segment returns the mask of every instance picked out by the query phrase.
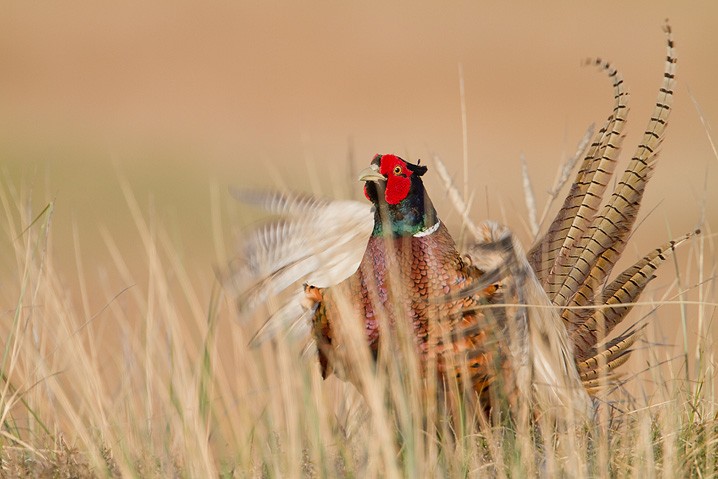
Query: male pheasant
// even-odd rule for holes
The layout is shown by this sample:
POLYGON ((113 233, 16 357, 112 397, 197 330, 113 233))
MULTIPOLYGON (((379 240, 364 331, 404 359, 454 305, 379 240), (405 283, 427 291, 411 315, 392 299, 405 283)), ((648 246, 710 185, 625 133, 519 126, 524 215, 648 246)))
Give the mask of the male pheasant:
MULTIPOLYGON (((382 337, 390 334, 386 328, 410 325, 422 373, 432 361, 440 384, 447 384, 447 379, 456 378, 464 389, 473 389, 483 408, 488 409, 491 399, 497 392, 513 401, 519 390, 520 375, 525 374, 529 345, 526 317, 502 305, 516 302, 515 280, 506 276, 525 276, 511 256, 515 244, 508 233, 487 228, 487 236, 494 234, 500 260, 489 267, 486 257, 470 252, 462 257, 446 227, 439 218, 421 179, 428 167, 410 163, 394 155, 375 155, 370 167, 360 174, 366 196, 373 205, 373 229, 357 271, 339 284, 325 288, 305 285, 305 305, 310 312, 322 375, 326 378, 332 371, 356 383, 352 368, 353 360, 344 344, 348 321, 361 321, 371 353, 376 358, 379 354, 382 337), (496 381, 503 390, 490 392, 489 387, 496 381), (487 266, 483 269, 474 264, 482 262, 487 266)), ((547 333, 544 348, 551 348, 555 357, 545 353, 542 360, 559 380, 561 391, 572 391, 580 397, 583 392, 569 354, 567 337, 563 325, 552 318, 535 318, 535 327, 547 333)), ((486 249, 483 255, 496 256, 486 249)))
POLYGON ((635 325, 609 342, 603 340, 623 320, 659 266, 678 242, 674 240, 653 251, 611 281, 607 281, 632 229, 648 181, 655 166, 671 107, 676 63, 670 29, 666 25, 667 53, 664 75, 655 109, 641 142, 610 197, 603 199, 616 165, 628 111, 622 77, 609 64, 595 60, 613 81, 615 108, 588 149, 564 203, 545 235, 525 254, 508 230, 489 223, 476 232, 476 242, 461 256, 445 225, 441 222, 421 180, 428 168, 391 155, 377 155, 360 177, 372 209, 352 201, 330 201, 299 195, 234 191, 239 200, 260 204, 285 218, 257 230, 249 239, 246 256, 231 276, 239 288, 239 305, 248 309, 287 290, 292 293, 255 336, 257 342, 285 330, 314 340, 323 377, 333 373, 355 382, 352 360, 343 344, 346 325, 360 323, 373 357, 392 348, 381 341, 397 326, 410 327, 422 372, 432 363, 441 380, 455 377, 464 388, 474 391, 484 407, 490 407, 490 388, 500 383, 511 396, 535 397, 544 407, 569 406, 582 410, 589 408, 586 391, 593 392, 612 377, 614 369, 624 363, 641 329, 635 325))

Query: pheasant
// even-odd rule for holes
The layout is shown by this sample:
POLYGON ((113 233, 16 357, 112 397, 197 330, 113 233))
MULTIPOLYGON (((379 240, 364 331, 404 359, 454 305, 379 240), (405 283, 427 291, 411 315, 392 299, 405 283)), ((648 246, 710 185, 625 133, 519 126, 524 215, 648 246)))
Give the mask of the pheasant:
MULTIPOLYGON (((426 166, 410 163, 395 155, 375 155, 370 167, 360 173, 360 180, 365 182, 364 193, 373 205, 373 229, 357 271, 339 284, 325 288, 305 285, 305 306, 310 314, 322 374, 325 378, 333 372, 353 382, 358 381, 351 369, 353 361, 344 345, 345 321, 361 321, 370 351, 375 359, 379 353, 381 340, 386 330, 399 324, 408 325, 413 336, 422 374, 433 361, 440 385, 450 378, 458 379, 463 389, 473 390, 483 410, 489 408, 492 396, 505 395, 511 401, 520 390, 518 384, 528 351, 526 317, 519 314, 507 314, 509 307, 487 308, 515 302, 513 291, 502 264, 515 259, 503 258, 491 267, 481 254, 470 250, 462 257, 446 227, 439 218, 421 178, 428 171, 426 166), (489 391, 494 382, 500 383, 502 390, 489 391), (484 269, 474 265, 483 260, 484 269)), ((546 346, 558 353, 559 364, 550 364, 555 377, 561 378, 560 390, 582 392, 568 349, 567 337, 560 322, 535 317, 537 329, 546 329, 546 346)), ((498 255, 503 256, 514 251, 513 237, 496 227, 487 226, 487 240, 494 233, 498 255)), ((527 274, 515 267, 508 269, 517 277, 527 274)), ((550 356, 544 355, 544 363, 551 363, 550 356)), ((484 256, 496 256, 485 249, 484 256)))
POLYGON ((285 218, 256 230, 249 240, 245 257, 229 276, 237 288, 240 307, 250 310, 268 298, 291 293, 253 338, 254 344, 285 330, 308 341, 307 351, 316 349, 323 378, 333 373, 354 383, 353 364, 343 344, 346 324, 360 325, 373 358, 392 347, 381 342, 397 326, 410 328, 422 372, 433 364, 441 382, 454 377, 466 391, 473 391, 485 409, 491 407, 491 390, 497 383, 508 389, 508 397, 531 396, 546 407, 570 406, 580 410, 591 409, 588 395, 615 377, 615 369, 626 361, 643 327, 636 324, 609 341, 604 340, 624 318, 668 254, 691 234, 660 246, 610 281, 612 270, 624 249, 634 224, 646 186, 655 167, 671 107, 676 63, 670 28, 666 24, 667 48, 664 76, 654 111, 638 148, 609 196, 604 195, 616 166, 628 113, 626 93, 618 71, 600 59, 594 62, 612 78, 615 108, 588 148, 563 205, 545 233, 526 254, 508 229, 492 223, 474 229, 475 241, 461 255, 445 224, 441 222, 422 181, 428 167, 411 163, 391 154, 377 155, 360 176, 370 206, 351 201, 331 201, 302 195, 235 190, 234 195, 243 202, 256 203, 285 218))

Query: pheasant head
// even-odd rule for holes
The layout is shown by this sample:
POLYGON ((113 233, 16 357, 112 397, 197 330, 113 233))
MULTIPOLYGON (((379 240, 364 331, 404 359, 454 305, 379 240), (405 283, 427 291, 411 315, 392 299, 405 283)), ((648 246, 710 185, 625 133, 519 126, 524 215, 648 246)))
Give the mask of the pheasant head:
POLYGON ((421 176, 426 173, 428 167, 410 163, 395 155, 387 154, 385 155, 376 155, 373 159, 370 166, 360 173, 359 180, 365 182, 364 190, 365 196, 374 204, 374 223, 373 236, 393 236, 397 237, 421 235, 436 228, 438 221, 436 212, 426 192, 421 176))

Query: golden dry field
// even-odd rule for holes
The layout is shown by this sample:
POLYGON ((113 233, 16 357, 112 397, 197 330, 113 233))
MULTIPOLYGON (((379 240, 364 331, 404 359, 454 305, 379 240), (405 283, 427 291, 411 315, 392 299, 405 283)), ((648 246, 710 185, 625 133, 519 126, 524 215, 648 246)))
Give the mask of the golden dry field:
POLYGON ((715 477, 718 473, 718 432, 715 375, 716 252, 714 227, 718 224, 718 124, 718 2, 614 1, 585 4, 562 2, 311 2, 131 2, 4 2, 0 11, 0 462, 0 477, 383 477, 621 477, 715 477), (307 192, 338 198, 363 198, 356 174, 377 153, 394 153, 429 166, 427 189, 451 228, 460 224, 430 161, 436 154, 447 164, 459 187, 473 190, 472 219, 505 222, 528 247, 531 240, 519 160, 524 156, 540 208, 558 172, 591 123, 599 127, 611 112, 613 95, 606 74, 581 64, 588 56, 606 58, 621 71, 631 98, 623 161, 634 149, 651 114, 664 69, 664 19, 671 20, 678 58, 677 90, 658 166, 645 196, 637 228, 624 254, 626 265, 668 240, 700 227, 702 232, 661 268, 629 319, 649 318, 646 339, 623 370, 631 400, 620 396, 622 416, 588 431, 578 445, 565 440, 531 450, 504 430, 468 430, 457 438, 426 438, 418 415, 389 421, 390 411, 368 405, 351 387, 333 379, 323 383, 313 362, 302 361, 296 343, 281 341, 250 350, 247 345, 257 325, 243 321, 216 277, 234 257, 243 233, 263 220, 262 213, 233 201, 229 187, 266 187, 307 192), (469 178, 462 177, 464 157, 468 162, 469 178))

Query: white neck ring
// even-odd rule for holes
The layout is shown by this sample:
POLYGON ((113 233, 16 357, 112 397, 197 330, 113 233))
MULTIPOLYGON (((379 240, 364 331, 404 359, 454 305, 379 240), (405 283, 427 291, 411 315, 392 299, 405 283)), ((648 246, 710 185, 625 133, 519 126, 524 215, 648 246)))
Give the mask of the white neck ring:
POLYGON ((441 223, 440 220, 436 220, 438 221, 432 226, 413 235, 413 237, 423 237, 428 236, 432 234, 437 231, 441 223))

